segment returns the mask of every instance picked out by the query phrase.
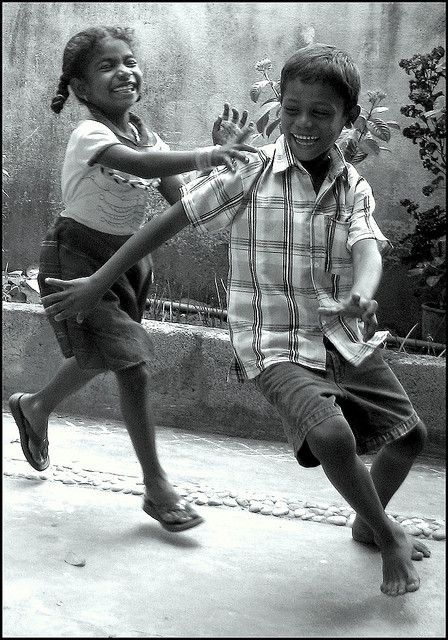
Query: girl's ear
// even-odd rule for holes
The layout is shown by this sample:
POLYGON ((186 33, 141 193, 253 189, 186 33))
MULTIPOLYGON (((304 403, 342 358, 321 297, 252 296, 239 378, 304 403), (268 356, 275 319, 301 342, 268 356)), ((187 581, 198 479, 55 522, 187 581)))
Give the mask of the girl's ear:
POLYGON ((360 105, 357 105, 351 109, 349 111, 345 127, 351 128, 351 126, 356 120, 360 114, 361 110, 361 109, 360 105))
POLYGON ((86 84, 84 80, 80 78, 72 77, 70 81, 70 86, 73 90, 77 98, 81 100, 85 101, 87 100, 86 93, 86 84))

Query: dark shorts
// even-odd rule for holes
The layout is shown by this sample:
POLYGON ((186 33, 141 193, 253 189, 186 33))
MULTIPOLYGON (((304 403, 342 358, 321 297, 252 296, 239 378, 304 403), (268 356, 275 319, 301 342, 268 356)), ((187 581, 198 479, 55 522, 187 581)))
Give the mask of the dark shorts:
POLYGON ((319 466, 319 462, 312 454, 306 441, 307 433, 321 422, 336 416, 345 418, 355 437, 358 455, 375 451, 383 445, 398 439, 415 427, 419 419, 404 389, 378 349, 360 365, 356 367, 346 361, 332 345, 327 350, 326 371, 307 368, 291 362, 282 362, 271 365, 255 378, 255 384, 271 404, 276 407, 281 417, 286 436, 299 463, 305 467, 319 466))
MULTIPOLYGON (((117 371, 149 361, 153 350, 152 341, 141 324, 149 288, 153 280, 152 259, 147 256, 118 279, 94 309, 80 325, 73 318, 58 323, 48 316, 63 354, 66 358, 75 357, 81 369, 102 369, 117 371)), ((87 276, 93 273, 113 255, 130 236, 118 236, 96 231, 69 218, 59 217, 48 232, 41 249, 38 281, 42 297, 57 290, 43 282, 48 277, 70 279, 87 276)))

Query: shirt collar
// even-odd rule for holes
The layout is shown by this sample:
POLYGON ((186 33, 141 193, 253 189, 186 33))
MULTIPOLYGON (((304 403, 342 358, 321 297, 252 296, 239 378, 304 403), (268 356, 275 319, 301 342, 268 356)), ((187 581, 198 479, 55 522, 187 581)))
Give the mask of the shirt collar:
MULTIPOLYGON (((273 174, 286 171, 290 167, 294 166, 304 173, 308 173, 301 163, 294 156, 285 138, 284 133, 276 140, 273 163, 273 174)), ((333 180, 342 174, 347 180, 348 176, 348 169, 347 164, 339 147, 336 143, 329 153, 330 159, 330 166, 328 174, 328 179, 333 180)))

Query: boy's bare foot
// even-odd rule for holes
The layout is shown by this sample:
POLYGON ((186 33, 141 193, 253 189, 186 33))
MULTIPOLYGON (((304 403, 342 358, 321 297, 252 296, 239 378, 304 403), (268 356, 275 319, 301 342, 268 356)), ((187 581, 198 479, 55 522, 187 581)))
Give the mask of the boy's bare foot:
POLYGON ((418 590, 420 583, 420 579, 414 568, 412 560, 412 545, 402 528, 397 525, 393 525, 393 541, 379 545, 383 563, 383 581, 380 588, 384 594, 392 596, 402 595, 407 592, 412 592, 418 590))
MULTIPOLYGON (((370 545, 377 546, 373 533, 369 526, 365 524, 363 520, 357 515, 352 526, 352 536, 355 541, 370 545)), ((411 546, 411 560, 422 560, 424 557, 429 558, 431 554, 430 550, 421 540, 414 538, 404 532, 406 536, 408 536, 408 541, 411 546)), ((394 524, 401 529, 400 525, 394 524)))

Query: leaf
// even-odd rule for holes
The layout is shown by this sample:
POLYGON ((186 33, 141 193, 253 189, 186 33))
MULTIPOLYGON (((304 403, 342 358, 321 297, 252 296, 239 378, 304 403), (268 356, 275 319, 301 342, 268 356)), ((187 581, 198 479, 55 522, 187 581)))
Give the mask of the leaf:
POLYGON ((382 140, 387 142, 390 140, 391 134, 390 130, 388 126, 382 119, 378 118, 373 118, 367 122, 367 127, 370 132, 374 135, 382 140))
POLYGON ((397 129, 400 130, 400 126, 397 122, 393 121, 386 121, 386 124, 391 128, 397 129))
POLYGON ((367 117, 362 114, 360 114, 353 124, 354 128, 363 131, 367 123, 367 117))
POLYGON ((273 100, 265 102, 261 107, 259 112, 257 115, 258 119, 261 119, 261 117, 270 111, 278 107, 280 103, 275 99, 273 99, 273 100))
POLYGON ((363 152, 357 152, 354 157, 350 160, 351 164, 357 164, 361 162, 366 158, 368 154, 363 152))
POLYGON ((360 150, 363 151, 368 154, 368 153, 372 152, 376 154, 377 156, 379 153, 379 146, 377 142, 372 138, 368 138, 367 136, 362 140, 360 141, 359 146, 358 144, 360 150))
POLYGON ((268 138, 279 124, 280 122, 280 119, 276 119, 266 127, 266 129, 265 133, 268 138))
POLYGON ((392 153, 392 152, 388 147, 380 146, 379 147, 380 150, 384 150, 389 152, 392 153))
POLYGON ((259 133, 263 133, 266 126, 267 126, 269 119, 269 113, 267 112, 259 118, 256 122, 256 127, 259 133))
POLYGON ((263 88, 269 84, 269 81, 265 80, 261 81, 260 81, 253 84, 250 90, 250 96, 253 102, 257 102, 261 92, 263 88))
POLYGON ((388 107, 380 106, 381 107, 376 107, 372 109, 372 113, 378 113, 388 111, 389 109, 388 107))

